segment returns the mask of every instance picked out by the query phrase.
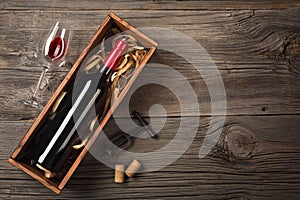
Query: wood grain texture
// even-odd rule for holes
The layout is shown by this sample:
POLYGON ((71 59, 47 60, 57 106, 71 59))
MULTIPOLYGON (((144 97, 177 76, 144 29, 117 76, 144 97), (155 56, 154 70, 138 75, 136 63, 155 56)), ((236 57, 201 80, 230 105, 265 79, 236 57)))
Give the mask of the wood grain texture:
MULTIPOLYGON (((208 126, 209 118, 204 117, 200 121, 198 133, 190 147, 180 158, 170 165, 158 171, 138 174, 134 178, 126 180, 126 183, 120 185, 113 182, 114 170, 104 165, 88 154, 60 196, 57 196, 23 173, 5 162, 17 142, 22 138, 24 129, 28 128, 31 122, 0 122, 2 128, 0 141, 9 141, 1 144, 2 149, 0 167, 1 171, 0 190, 2 197, 6 199, 28 199, 36 197, 40 199, 90 198, 113 199, 119 198, 130 199, 136 198, 165 199, 180 199, 184 197, 194 199, 271 199, 281 199, 285 198, 296 199, 300 197, 299 188, 300 181, 299 176, 300 171, 299 146, 300 138, 298 133, 300 116, 251 116, 242 118, 235 116, 227 117, 220 140, 209 155, 203 159, 199 159, 198 153, 208 126), (6 134, 8 129, 14 129, 16 134, 6 134), (289 130, 283 135, 284 130, 289 130)), ((160 140, 149 145, 149 140, 136 139, 134 147, 129 151, 137 152, 142 151, 153 151, 168 143, 175 135, 178 127, 174 125, 179 123, 181 118, 168 118, 164 127, 160 134, 160 140)), ((111 120, 106 129, 112 134, 118 131, 111 120)))
MULTIPOLYGON (((225 85, 227 97, 227 115, 254 115, 277 114, 299 114, 300 110, 299 101, 300 96, 298 84, 299 78, 299 18, 300 10, 284 10, 266 11, 260 10, 258 11, 172 11, 165 12, 157 11, 137 11, 133 13, 129 11, 121 11, 117 13, 135 26, 159 26, 180 31, 196 40, 205 48, 219 69, 225 85)), ((107 15, 107 11, 87 12, 77 12, 73 11, 67 12, 16 12, 13 16, 10 11, 2 11, 2 18, 8 19, 3 22, 3 27, 0 36, 6 39, 1 41, 0 69, 1 96, 0 94, 1 119, 11 120, 30 119, 35 117, 37 113, 18 104, 17 99, 21 99, 29 96, 31 92, 30 87, 33 89, 40 72, 37 64, 32 57, 32 48, 34 41, 34 35, 49 22, 48 18, 65 19, 66 23, 75 30, 74 46, 72 60, 74 62, 99 25, 101 20, 107 15)), ((202 115, 211 115, 211 105, 209 93, 202 78, 187 61, 169 52, 158 50, 150 62, 155 63, 167 64, 185 76, 196 92, 202 115)), ((153 86, 151 92, 146 92, 142 88, 137 94, 134 103, 139 102, 135 105, 137 110, 143 110, 151 105, 151 101, 159 98, 161 104, 166 107, 169 116, 177 116, 180 112, 178 105, 169 100, 170 92, 164 93, 153 86), (151 95, 158 98, 153 99, 151 95)), ((44 103, 48 100, 55 87, 50 87, 42 93, 44 103)), ((166 79, 171 84, 182 84, 174 79, 169 79, 167 74, 166 79)), ((48 77, 56 81, 61 78, 50 73, 48 77)), ((191 106, 189 115, 196 115, 191 106)), ((189 96, 182 98, 188 101, 189 96)))
POLYGON ((294 0, 282 1, 277 0, 275 1, 262 1, 256 0, 246 1, 210 1, 212 0, 205 1, 189 0, 185 1, 163 0, 145 1, 147 0, 137 1, 90 1, 86 0, 80 1, 73 1, 69 0, 65 1, 49 1, 45 0, 37 1, 31 0, 23 1, 19 0, 13 1, 5 0, 0 3, 1 9, 10 10, 27 10, 28 8, 36 10, 58 10, 56 9, 65 10, 128 10, 126 9, 135 10, 221 10, 244 9, 282 9, 299 6, 299 2, 294 0))
MULTIPOLYGON (((300 68, 300 6, 298 1, 142 1, 135 2, 127 1, 106 2, 100 1, 34 1, 5 0, 0 3, 0 154, 0 199, 184 199, 300 199, 300 150, 299 146, 300 98, 299 78, 300 68), (138 174, 133 178, 120 185, 113 183, 114 170, 100 163, 91 154, 87 155, 62 193, 58 196, 10 164, 6 161, 40 112, 17 103, 19 99, 30 96, 41 70, 33 56, 34 41, 41 30, 58 20, 64 22, 74 30, 74 35, 71 62, 75 61, 108 13, 110 9, 137 28, 152 26, 163 27, 179 31, 191 37, 203 46, 217 66, 224 82, 227 97, 226 124, 217 128, 223 131, 217 144, 206 158, 199 159, 199 150, 205 136, 211 116, 211 101, 205 81, 187 61, 169 52, 158 49, 150 63, 167 64, 185 77, 196 92, 200 110, 200 116, 189 103, 189 96, 183 96, 183 102, 187 107, 186 117, 194 119, 201 117, 197 134, 192 144, 180 158, 170 165, 158 171, 138 174)), ((136 152, 148 152, 161 148, 170 142, 176 133, 181 119, 179 103, 174 94, 167 89, 157 85, 150 85, 138 89, 132 96, 130 102, 130 110, 135 109, 147 116, 150 107, 155 103, 164 106, 167 116, 165 125, 158 141, 137 138, 134 145, 130 150, 136 152)), ((39 95, 45 104, 69 69, 62 68, 51 72, 47 76, 49 83, 39 95)), ((106 133, 112 134, 119 131, 111 119, 106 129, 106 133)), ((165 120, 160 112, 156 112, 152 120, 165 120)), ((169 83, 179 87, 181 82, 166 79, 169 83)), ((122 116, 126 111, 122 105, 119 109, 122 116)), ((157 65, 154 69, 160 71, 157 65)))

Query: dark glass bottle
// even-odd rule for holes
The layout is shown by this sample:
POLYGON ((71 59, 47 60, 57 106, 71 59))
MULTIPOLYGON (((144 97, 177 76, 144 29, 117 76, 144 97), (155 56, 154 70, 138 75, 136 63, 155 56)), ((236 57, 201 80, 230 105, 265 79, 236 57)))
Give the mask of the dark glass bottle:
POLYGON ((40 138, 34 153, 33 158, 39 168, 53 172, 57 172, 66 160, 67 160, 68 156, 72 150, 72 142, 78 137, 77 133, 77 129, 81 127, 87 119, 91 109, 95 109, 101 112, 105 103, 109 88, 108 81, 111 76, 114 69, 116 67, 124 53, 128 48, 126 43, 120 40, 118 40, 109 54, 104 60, 98 73, 83 76, 73 87, 72 91, 68 91, 62 101, 58 112, 53 119, 46 122, 46 126, 41 131, 45 133, 40 134, 40 138))

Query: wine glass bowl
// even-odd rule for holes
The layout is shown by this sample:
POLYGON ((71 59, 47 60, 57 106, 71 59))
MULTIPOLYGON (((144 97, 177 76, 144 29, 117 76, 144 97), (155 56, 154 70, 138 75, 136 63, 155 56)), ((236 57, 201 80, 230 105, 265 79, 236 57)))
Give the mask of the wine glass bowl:
POLYGON ((62 67, 66 63, 66 59, 69 52, 71 37, 72 39, 72 31, 65 27, 60 25, 60 22, 55 22, 57 23, 48 30, 42 31, 38 41, 37 41, 35 49, 35 56, 39 64, 42 65, 43 69, 34 92, 30 98, 26 99, 20 100, 23 104, 31 106, 37 108, 42 109, 43 107, 37 100, 37 94, 40 89, 41 83, 43 81, 45 74, 51 69, 49 68, 62 67))

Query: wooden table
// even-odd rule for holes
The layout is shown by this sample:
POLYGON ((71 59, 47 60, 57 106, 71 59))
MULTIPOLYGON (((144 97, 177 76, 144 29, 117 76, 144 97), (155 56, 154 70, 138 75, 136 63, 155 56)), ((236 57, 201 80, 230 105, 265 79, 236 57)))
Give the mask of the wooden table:
MULTIPOLYGON (((1 13, 0 42, 0 150, 0 199, 183 199, 300 199, 300 193, 300 74, 300 4, 296 1, 249 1, 245 2, 223 1, 150 1, 91 2, 86 0, 70 1, 33 1, 5 1, 0 2, 1 13), (205 81, 190 67, 189 63, 168 52, 157 51, 150 62, 167 64, 185 76, 195 91, 199 102, 200 115, 196 115, 191 104, 188 117, 200 119, 198 131, 193 143, 181 157, 170 165, 158 171, 138 174, 123 184, 113 184, 114 171, 98 161, 88 154, 62 193, 58 196, 7 162, 8 158, 38 114, 36 110, 19 104, 18 100, 30 96, 41 70, 33 55, 33 48, 38 32, 56 21, 62 21, 74 29, 73 47, 71 60, 75 61, 110 10, 113 11, 136 27, 151 26, 163 27, 179 31, 191 37, 204 47, 218 68, 224 83, 227 97, 226 120, 224 125, 216 128, 223 129, 216 145, 206 157, 200 159, 198 153, 211 118, 211 103, 205 81)), ((180 121, 180 107, 171 92, 156 85, 149 86, 139 89, 132 97, 131 107, 140 111, 143 115, 147 115, 151 104, 158 103, 164 106, 167 114, 166 124, 160 133, 161 142, 156 144, 166 144, 172 139, 180 121)), ((47 101, 65 74, 65 70, 53 71, 47 75, 49 82, 40 94, 43 104, 47 101)), ((151 148, 147 143, 148 139, 136 144, 136 152, 149 150, 157 145, 151 141, 151 148)), ((107 130, 113 132, 116 128, 108 126, 107 130)), ((165 116, 153 116, 159 119, 165 116)))

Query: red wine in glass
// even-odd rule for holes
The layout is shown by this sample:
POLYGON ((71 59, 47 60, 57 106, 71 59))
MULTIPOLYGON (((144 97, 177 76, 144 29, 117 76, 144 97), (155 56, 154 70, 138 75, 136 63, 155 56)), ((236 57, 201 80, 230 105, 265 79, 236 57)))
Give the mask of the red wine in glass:
POLYGON ((58 21, 48 32, 43 32, 40 37, 37 43, 36 47, 36 51, 35 51, 38 62, 43 66, 43 70, 38 81, 36 88, 34 91, 32 96, 28 99, 19 100, 24 104, 32 106, 41 109, 44 107, 39 103, 38 103, 36 98, 37 94, 40 89, 41 83, 46 73, 50 68, 55 67, 59 67, 63 66, 66 61, 66 56, 68 52, 70 42, 72 34, 70 30, 61 26, 58 21))
POLYGON ((51 42, 49 49, 48 56, 53 60, 59 59, 60 58, 64 55, 65 51, 65 43, 63 39, 61 38, 63 37, 58 37, 54 38, 51 42))

